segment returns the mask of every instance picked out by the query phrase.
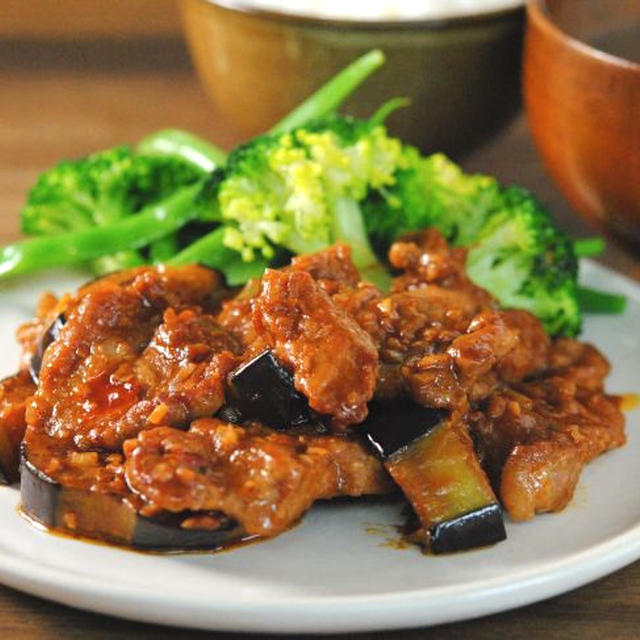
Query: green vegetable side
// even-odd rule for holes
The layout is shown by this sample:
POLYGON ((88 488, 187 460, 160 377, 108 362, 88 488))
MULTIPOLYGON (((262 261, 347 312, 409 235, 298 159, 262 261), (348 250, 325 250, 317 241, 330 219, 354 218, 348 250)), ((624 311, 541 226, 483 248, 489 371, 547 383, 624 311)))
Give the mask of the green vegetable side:
POLYGON ((620 297, 604 293, 581 295, 577 283, 578 257, 602 250, 599 240, 582 241, 574 246, 532 194, 522 188, 501 186, 493 177, 467 174, 442 154, 426 155, 388 135, 382 121, 392 110, 405 104, 399 98, 387 102, 367 121, 334 114, 337 107, 385 60, 380 52, 373 50, 347 67, 266 134, 241 145, 229 155, 187 132, 169 130, 150 135, 135 149, 121 147, 97 153, 75 162, 63 162, 43 174, 35 185, 21 214, 23 231, 36 237, 0 249, 0 278, 56 266, 88 263, 97 274, 145 263, 164 262, 171 264, 200 262, 221 270, 234 286, 262 273, 266 266, 286 260, 290 254, 315 251, 341 240, 348 243, 362 276, 384 289, 392 277, 384 260, 390 243, 402 233, 435 226, 454 244, 469 247, 467 267, 470 278, 493 293, 505 307, 526 308, 538 316, 551 334, 575 335, 581 327, 580 301, 596 311, 619 311, 624 304, 620 297))

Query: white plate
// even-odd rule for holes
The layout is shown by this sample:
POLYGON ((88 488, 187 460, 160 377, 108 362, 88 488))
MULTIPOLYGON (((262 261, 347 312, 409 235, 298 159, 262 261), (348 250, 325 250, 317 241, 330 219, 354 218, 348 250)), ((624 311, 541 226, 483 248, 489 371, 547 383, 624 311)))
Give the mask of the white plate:
MULTIPOLYGON (((600 457, 585 470, 573 504, 560 514, 543 516, 524 524, 508 524, 508 540, 492 548, 446 557, 426 557, 415 548, 399 549, 384 542, 394 536, 392 524, 400 521, 398 508, 391 505, 325 504, 314 507, 300 526, 271 541, 219 554, 149 555, 51 535, 33 528, 17 514, 18 492, 13 488, 0 488, 0 580, 10 586, 76 607, 138 620, 217 630, 277 632, 346 632, 436 624, 496 612, 552 596, 607 574, 640 558, 640 413, 628 413, 628 446, 600 457)), ((615 365, 607 387, 613 392, 640 392, 640 286, 595 265, 586 265, 584 280, 591 285, 625 293, 631 300, 626 314, 620 317, 590 317, 583 336, 601 346, 615 365)), ((24 283, 1 291, 2 311, 0 319, 3 373, 11 373, 18 354, 11 340, 16 324, 31 314, 37 292, 47 288, 69 288, 74 277, 59 275, 52 279, 24 283)))

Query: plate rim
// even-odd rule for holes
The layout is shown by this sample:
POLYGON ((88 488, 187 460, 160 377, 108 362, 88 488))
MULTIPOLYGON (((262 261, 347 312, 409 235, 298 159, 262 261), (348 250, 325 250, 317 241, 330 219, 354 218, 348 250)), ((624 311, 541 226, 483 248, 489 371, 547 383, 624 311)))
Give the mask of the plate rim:
MULTIPOLYGON (((264 597, 250 603, 252 616, 246 617, 249 600, 217 597, 203 613, 202 601, 189 601, 189 594, 174 593, 170 597, 156 593, 146 594, 141 586, 118 585, 116 593, 109 591, 115 581, 75 574, 39 565, 33 560, 9 556, 0 546, 0 576, 6 585, 56 602, 89 611, 137 621, 207 630, 282 633, 345 633, 420 627, 470 619, 527 605, 572 590, 618 570, 640 558, 640 521, 628 529, 598 544, 573 554, 519 571, 514 579, 513 572, 490 580, 470 582, 437 589, 429 588, 397 593, 331 596, 277 597, 272 600, 264 597), (456 597, 455 607, 450 603, 456 597)), ((136 553, 125 549, 124 553, 136 553)))

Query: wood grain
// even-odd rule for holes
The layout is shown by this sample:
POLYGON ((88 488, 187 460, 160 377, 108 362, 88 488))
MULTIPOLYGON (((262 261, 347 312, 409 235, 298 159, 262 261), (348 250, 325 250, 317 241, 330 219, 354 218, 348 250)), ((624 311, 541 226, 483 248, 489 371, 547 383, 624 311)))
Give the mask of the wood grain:
MULTIPOLYGON (((86 46, 79 57, 77 45, 29 44, 20 55, 10 56, 0 43, 0 194, 0 243, 18 237, 18 211, 28 189, 40 171, 63 157, 71 157, 125 141, 135 141, 149 131, 166 126, 186 127, 227 147, 238 140, 238 135, 212 111, 196 81, 181 43, 174 40, 158 41, 147 50, 138 43, 100 44, 86 46), (134 51, 138 51, 135 64, 125 64, 134 51)), ((602 580, 565 595, 529 607, 476 620, 427 629, 348 636, 361 639, 422 640, 453 638, 465 640, 507 638, 587 640, 630 639, 640 637, 640 562, 602 580)), ((231 640, 239 636, 185 631, 134 623, 78 611, 0 587, 0 637, 24 640, 152 638, 158 640, 169 638, 231 640)), ((591 233, 575 215, 547 178, 535 154, 523 118, 519 117, 500 135, 462 160, 467 169, 492 173, 506 182, 518 182, 534 190, 553 208, 561 224, 576 236, 591 233)), ((606 263, 640 279, 640 265, 612 245, 605 256, 606 263)))
POLYGON ((0 10, 0 38, 26 38, 74 40, 107 36, 118 38, 124 38, 138 36, 163 36, 180 33, 180 22, 175 0, 2 0, 0 10))

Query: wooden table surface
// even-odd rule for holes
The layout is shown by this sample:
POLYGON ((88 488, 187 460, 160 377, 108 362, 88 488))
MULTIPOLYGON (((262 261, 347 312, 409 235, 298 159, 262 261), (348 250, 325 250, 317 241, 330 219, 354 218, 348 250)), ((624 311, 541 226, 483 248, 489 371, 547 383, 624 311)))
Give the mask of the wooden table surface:
MULTIPOLYGON (((102 40, 71 44, 19 41, 0 41, 0 243, 18 237, 18 211, 27 190, 40 171, 63 157, 71 157, 126 141, 135 141, 149 131, 169 126, 188 128, 227 147, 238 139, 230 128, 218 119, 198 85, 181 42, 176 39, 151 39, 140 42, 102 40)), ((499 638, 568 638, 585 639, 640 638, 640 561, 602 580, 557 598, 506 613, 475 620, 427 629, 349 636, 361 638, 425 639, 454 637, 461 639, 499 638)), ((0 586, 0 637, 46 640, 57 638, 231 638, 234 634, 213 634, 165 628, 122 621, 53 604, 0 586)), ((589 234, 547 178, 531 144, 524 119, 520 116, 487 145, 461 160, 466 168, 494 174, 503 180, 517 182, 534 190, 555 212, 562 226, 578 237, 589 234)), ((640 280, 640 263, 610 245, 602 261, 640 280)))

